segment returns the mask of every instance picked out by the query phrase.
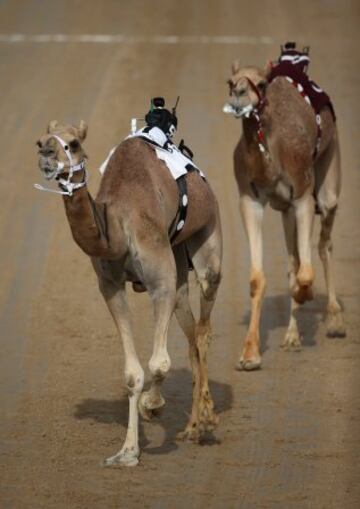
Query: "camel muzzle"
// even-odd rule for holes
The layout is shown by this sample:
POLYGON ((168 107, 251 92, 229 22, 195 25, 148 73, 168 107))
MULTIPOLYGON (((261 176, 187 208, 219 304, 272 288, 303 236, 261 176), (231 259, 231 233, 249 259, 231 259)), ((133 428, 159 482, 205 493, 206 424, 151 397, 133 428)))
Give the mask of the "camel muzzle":
POLYGON ((58 173, 59 168, 59 164, 58 161, 53 160, 49 158, 44 157, 40 157, 39 162, 39 166, 40 170, 43 174, 46 180, 52 180, 58 173))
POLYGON ((253 110, 253 105, 251 104, 246 105, 248 106, 242 107, 229 103, 225 103, 223 110, 224 113, 233 115, 238 119, 244 117, 248 118, 251 113, 253 110))

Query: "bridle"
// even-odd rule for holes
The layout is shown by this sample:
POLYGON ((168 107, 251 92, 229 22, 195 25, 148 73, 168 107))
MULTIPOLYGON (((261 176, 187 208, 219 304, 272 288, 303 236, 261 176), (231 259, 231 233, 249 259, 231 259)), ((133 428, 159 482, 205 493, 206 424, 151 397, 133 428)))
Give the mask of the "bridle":
MULTIPOLYGON (((256 95, 258 99, 258 102, 257 109, 259 109, 259 105, 263 105, 260 107, 262 107, 266 104, 267 100, 266 100, 265 96, 262 95, 258 87, 249 77, 245 76, 244 77, 247 81, 250 87, 256 95)), ((230 97, 233 93, 236 87, 236 83, 235 83, 230 79, 226 81, 229 87, 229 93, 230 97)))
MULTIPOLYGON (((251 89, 256 95, 258 99, 258 103, 255 107, 251 104, 247 107, 244 108, 245 111, 243 115, 247 118, 253 118, 256 123, 256 128, 258 140, 258 144, 259 150, 263 153, 266 158, 271 157, 265 143, 265 137, 260 115, 268 102, 264 94, 261 93, 258 87, 249 77, 245 76, 246 79, 251 89)), ((230 88, 229 92, 230 96, 232 95, 234 90, 236 86, 230 78, 227 82, 230 88)))
POLYGON ((79 164, 74 164, 69 145, 62 138, 57 135, 50 135, 60 143, 68 159, 69 163, 68 165, 62 162, 56 161, 57 167, 54 176, 51 178, 55 178, 58 182, 60 190, 53 189, 44 187, 39 184, 34 184, 34 187, 39 190, 51 192, 63 195, 72 196, 75 191, 85 186, 88 180, 88 173, 85 167, 85 160, 82 160, 79 164), (73 183, 71 180, 75 172, 81 171, 84 170, 84 181, 73 183), (60 177, 66 168, 68 172, 67 178, 60 177))

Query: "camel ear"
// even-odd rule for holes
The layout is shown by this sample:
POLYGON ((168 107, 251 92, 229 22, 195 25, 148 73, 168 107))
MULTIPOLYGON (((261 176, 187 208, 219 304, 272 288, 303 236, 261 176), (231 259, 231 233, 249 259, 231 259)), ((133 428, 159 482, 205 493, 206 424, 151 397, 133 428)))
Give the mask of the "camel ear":
POLYGON ((239 71, 241 67, 240 62, 239 60, 234 60, 236 61, 233 61, 231 68, 233 74, 235 74, 239 71))
POLYGON ((81 120, 78 128, 78 132, 79 138, 81 142, 85 140, 87 133, 88 127, 85 121, 81 120))
POLYGON ((56 129, 58 125, 58 121, 57 120, 53 120, 49 122, 47 129, 48 134, 49 134, 53 133, 56 129))

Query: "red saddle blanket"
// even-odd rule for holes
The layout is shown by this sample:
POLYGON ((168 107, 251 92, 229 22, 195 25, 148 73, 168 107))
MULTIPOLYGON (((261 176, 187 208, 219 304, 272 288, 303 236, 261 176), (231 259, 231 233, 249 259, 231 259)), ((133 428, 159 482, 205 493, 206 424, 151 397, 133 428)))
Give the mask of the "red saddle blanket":
POLYGON ((291 78, 295 85, 301 85, 297 88, 305 98, 307 96, 317 116, 325 106, 329 107, 335 121, 336 119, 334 109, 329 96, 313 81, 307 76, 307 68, 309 63, 308 50, 301 52, 296 50, 294 44, 288 43, 282 51, 279 58, 272 66, 268 79, 269 83, 279 76, 291 78))

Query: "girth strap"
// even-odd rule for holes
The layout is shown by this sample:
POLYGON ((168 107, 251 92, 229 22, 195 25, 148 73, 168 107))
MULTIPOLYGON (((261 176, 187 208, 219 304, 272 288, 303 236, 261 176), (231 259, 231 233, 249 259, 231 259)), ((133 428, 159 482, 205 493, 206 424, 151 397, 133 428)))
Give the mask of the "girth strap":
POLYGON ((188 205, 188 198, 187 189, 186 174, 176 180, 178 186, 179 204, 178 210, 176 215, 169 229, 170 242, 173 243, 176 238, 182 230, 185 224, 186 219, 187 215, 188 205))

